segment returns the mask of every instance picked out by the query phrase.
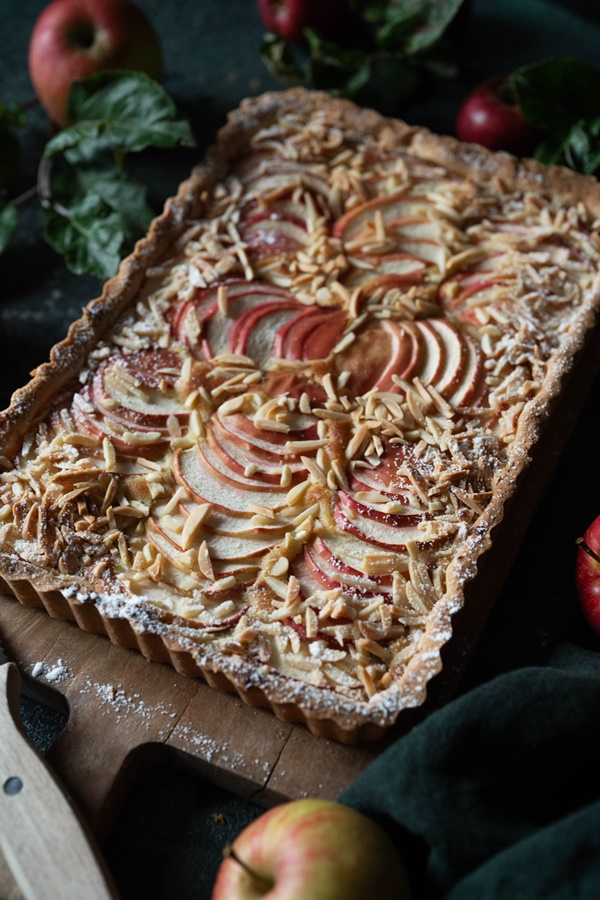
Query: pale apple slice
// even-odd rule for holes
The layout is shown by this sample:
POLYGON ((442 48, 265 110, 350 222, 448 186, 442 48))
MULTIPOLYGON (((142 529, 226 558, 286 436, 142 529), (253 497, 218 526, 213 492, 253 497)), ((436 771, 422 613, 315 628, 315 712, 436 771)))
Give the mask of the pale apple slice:
POLYGON ((483 354, 479 346, 470 335, 463 335, 467 350, 467 359, 461 381, 456 387, 454 393, 448 398, 448 402, 455 408, 479 406, 487 392, 486 370, 484 364, 483 354))
POLYGON ((357 265, 353 267, 345 280, 346 286, 350 289, 361 287, 365 296, 372 294, 376 291, 381 289, 385 291, 395 288, 406 290, 412 286, 420 285, 424 282, 427 271, 427 264, 422 260, 407 253, 389 253, 382 256, 363 254, 353 254, 365 263, 366 267, 357 265))
POLYGON ((177 308, 173 317, 171 328, 178 340, 190 349, 194 356, 199 359, 209 359, 221 352, 229 352, 229 335, 234 319, 253 307, 269 301, 273 302, 293 299, 288 292, 274 285, 257 280, 251 282, 236 280, 220 283, 198 292, 193 300, 186 301, 177 308), (227 298, 227 316, 223 316, 219 309, 219 288, 226 288, 227 298))
MULTIPOLYGON (((250 517, 229 514, 213 509, 207 521, 207 526, 212 533, 245 538, 257 535, 267 537, 276 543, 285 536, 285 532, 290 526, 284 525, 279 521, 271 525, 262 524, 258 525, 254 524, 250 517)), ((181 513, 186 518, 198 507, 190 501, 183 501, 179 507, 181 513)))
POLYGON ((82 432, 95 438, 101 444, 104 438, 108 437, 116 451, 127 456, 152 456, 164 448, 171 438, 161 431, 138 426, 128 428, 110 417, 101 415, 92 407, 86 387, 81 393, 74 396, 70 409, 73 419, 82 432))
POLYGON ((243 474, 248 466, 259 467, 254 476, 272 484, 280 484, 283 464, 288 465, 293 477, 306 471, 305 465, 298 459, 288 456, 283 460, 280 452, 275 455, 251 445, 246 441, 227 433, 223 428, 219 420, 215 417, 211 426, 207 431, 207 438, 214 450, 230 460, 229 464, 233 471, 243 474))
POLYGON ((393 570, 405 571, 408 567, 405 555, 397 554, 390 550, 390 567, 385 574, 367 574, 364 569, 365 556, 373 553, 373 548, 365 541, 343 531, 339 531, 314 540, 312 556, 322 568, 328 563, 344 579, 342 583, 360 590, 386 594, 391 591, 393 580, 393 570))
POLYGON ((315 360, 328 358, 341 336, 346 326, 348 318, 345 310, 334 308, 323 308, 313 306, 304 309, 277 331, 274 345, 275 355, 280 358, 296 360, 315 360))
POLYGON ((290 193, 297 187, 301 187, 310 192, 324 197, 328 208, 336 208, 336 200, 330 187, 325 167, 299 161, 279 161, 270 156, 254 164, 252 163, 241 169, 242 173, 240 177, 245 189, 245 196, 250 198, 268 195, 290 193))
POLYGON ((286 506, 286 491, 268 491, 248 490, 231 484, 223 478, 215 475, 204 463, 202 458, 195 448, 187 450, 178 449, 174 455, 173 468, 176 481, 185 488, 189 495, 198 503, 209 503, 221 512, 230 515, 253 515, 255 511, 253 507, 264 507, 275 511, 286 506))
POLYGON ((308 416, 297 417, 297 428, 290 429, 287 433, 265 430, 256 426, 251 418, 241 413, 235 413, 227 416, 217 414, 216 418, 223 430, 238 441, 246 443, 248 447, 267 452, 277 457, 286 457, 282 462, 288 462, 287 457, 297 458, 297 453, 286 450, 286 444, 290 441, 306 440, 313 439, 317 433, 316 420, 308 416))
POLYGON ((420 376, 424 384, 432 384, 445 399, 451 397, 464 377, 467 366, 468 354, 468 344, 459 331, 449 322, 443 319, 430 319, 427 326, 434 331, 444 349, 444 368, 437 372, 437 377, 433 378, 423 372, 420 376))
POLYGON ((421 522, 431 518, 430 514, 416 510, 412 512, 394 513, 385 512, 382 508, 366 503, 360 502, 354 497, 341 489, 338 493, 339 504, 344 514, 353 520, 357 516, 370 521, 379 522, 385 525, 399 528, 415 526, 421 522))
POLYGON ((248 489, 254 491, 262 491, 283 490, 279 485, 253 477, 246 477, 243 472, 234 471, 229 464, 232 460, 227 457, 222 457, 212 448, 209 442, 205 441, 201 446, 196 446, 196 451, 201 458, 201 465, 216 478, 222 479, 225 483, 235 488, 248 489))
POLYGON ((422 196, 411 195, 404 193, 397 193, 391 195, 375 198, 350 210, 335 223, 332 230, 335 237, 341 238, 343 242, 347 243, 363 236, 373 234, 375 217, 376 213, 380 214, 384 223, 391 221, 402 221, 407 220, 407 225, 412 224, 416 218, 422 222, 428 218, 427 214, 431 207, 431 201, 422 196))
POLYGON ((351 391, 358 397, 371 389, 397 391, 398 388, 391 376, 397 375, 409 380, 417 373, 419 360, 422 354, 421 344, 424 339, 419 331, 412 322, 384 319, 367 323, 365 327, 358 332, 355 339, 350 346, 336 357, 336 366, 339 371, 351 373, 347 383, 351 391))
POLYGON ((308 245, 309 239, 305 223, 298 217, 271 210, 254 214, 240 221, 238 228, 242 239, 250 256, 262 261, 295 253, 308 245))
POLYGON ((286 300, 281 299, 275 302, 264 302, 251 309, 245 311, 237 317, 231 329, 229 340, 231 352, 252 358, 261 368, 265 368, 272 357, 276 355, 274 347, 274 337, 279 330, 296 317, 299 311, 306 309, 302 304, 292 299, 286 300))
POLYGON ((369 518, 357 515, 349 520, 342 510, 338 505, 334 512, 334 518, 337 526, 343 531, 354 536, 362 541, 400 553, 406 552, 406 543, 417 539, 418 533, 416 525, 404 526, 403 527, 387 525, 370 517, 369 518))

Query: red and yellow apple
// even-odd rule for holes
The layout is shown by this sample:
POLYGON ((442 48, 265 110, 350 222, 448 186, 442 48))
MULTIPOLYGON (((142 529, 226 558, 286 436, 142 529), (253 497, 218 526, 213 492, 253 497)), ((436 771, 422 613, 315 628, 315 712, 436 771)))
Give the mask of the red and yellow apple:
POLYGON ((578 541, 579 548, 576 563, 576 587, 582 610, 588 622, 595 631, 600 635, 600 516, 593 521, 584 534, 578 541))
POLYGON ((220 868, 213 891, 212 900, 256 900, 263 897, 267 900, 388 900, 406 900, 410 895, 404 868, 395 847, 385 833, 369 818, 342 804, 318 799, 305 799, 283 804, 261 815, 238 836, 220 868))
POLYGON ((107 69, 124 69, 144 72, 158 81, 163 75, 162 53, 159 39, 153 27, 143 12, 128 0, 55 0, 42 11, 35 24, 29 45, 29 73, 38 98, 51 119, 60 126, 68 125, 67 103, 70 87, 75 82, 107 69))

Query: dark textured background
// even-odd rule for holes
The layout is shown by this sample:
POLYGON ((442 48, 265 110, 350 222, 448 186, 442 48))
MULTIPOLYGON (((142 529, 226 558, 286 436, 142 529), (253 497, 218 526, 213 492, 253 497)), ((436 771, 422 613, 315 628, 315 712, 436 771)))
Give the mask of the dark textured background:
MULTIPOLYGON (((541 662, 550 648, 563 640, 598 650, 600 645, 580 618, 573 589, 574 539, 600 511, 600 482, 597 477, 597 427, 600 387, 597 383, 578 422, 462 684, 463 691, 513 667, 541 662)), ((261 810, 181 771, 154 767, 141 775, 104 850, 124 900, 207 899, 223 846, 261 810)), ((167 72, 166 87, 192 118, 199 150, 147 152, 135 164, 140 175, 151 183, 151 199, 158 210, 209 143, 227 113, 244 96, 276 87, 257 56, 262 29, 252 0, 139 0, 159 31, 163 44, 167 72)), ((581 1, 561 4, 530 0, 475 0, 475 13, 468 32, 469 52, 462 78, 397 110, 409 121, 450 134, 461 96, 482 77, 551 55, 579 55, 600 64, 600 5, 581 1)), ((27 380, 29 369, 47 358, 50 346, 65 335, 69 323, 80 314, 81 307, 100 290, 98 280, 70 275, 59 258, 40 238, 40 215, 33 202, 23 209, 17 238, 0 260, 0 407, 8 402, 11 392, 27 380)), ((0 0, 0 99, 24 102, 33 96, 26 65, 28 38, 45 0, 0 0)), ((33 109, 25 147, 26 166, 15 194, 33 184, 37 159, 49 130, 40 110, 33 109)), ((44 746, 56 731, 57 721, 29 701, 23 711, 37 744, 44 746)))

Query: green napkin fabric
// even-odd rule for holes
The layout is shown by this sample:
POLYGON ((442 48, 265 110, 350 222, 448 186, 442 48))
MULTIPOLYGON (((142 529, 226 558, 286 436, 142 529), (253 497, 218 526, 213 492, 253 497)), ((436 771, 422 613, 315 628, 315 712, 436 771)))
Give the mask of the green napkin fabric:
POLYGON ((384 752, 339 799, 378 820, 393 836, 410 872, 415 897, 442 897, 452 900, 596 900, 600 897, 600 654, 565 645, 554 654, 548 666, 522 669, 505 674, 459 698, 431 716, 384 752))

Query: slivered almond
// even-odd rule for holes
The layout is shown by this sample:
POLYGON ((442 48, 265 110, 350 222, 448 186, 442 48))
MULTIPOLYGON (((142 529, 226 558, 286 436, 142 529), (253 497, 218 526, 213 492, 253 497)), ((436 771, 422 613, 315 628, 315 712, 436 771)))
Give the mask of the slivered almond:
POLYGON ((104 437, 102 445, 104 458, 105 460, 105 467, 107 471, 113 471, 116 467, 116 455, 114 447, 108 437, 104 437))
POLYGON ((276 560, 270 571, 271 576, 276 577, 282 576, 288 572, 289 565, 289 561, 285 555, 276 560))
POLYGON ((256 416, 254 420, 254 425, 262 430, 278 432, 283 433, 287 433, 291 430, 289 425, 284 422, 280 422, 274 419, 262 418, 256 416))
POLYGON ((288 464, 284 464, 281 471, 280 484, 281 487, 287 487, 291 484, 292 478, 292 470, 288 464))
POLYGON ((217 291, 217 303, 219 312, 225 317, 229 316, 228 315, 228 291, 226 285, 220 285, 217 291))
POLYGON ((229 415, 239 411, 244 407, 246 400, 246 395, 244 394, 229 399, 219 406, 219 413, 222 415, 229 415))
POLYGON ((214 581, 215 577, 208 547, 206 541, 203 541, 198 551, 198 567, 201 573, 210 581, 214 581))
POLYGON ((215 581, 212 587, 212 590, 217 593, 234 587, 237 583, 235 576, 231 575, 223 578, 217 581, 215 581))
POLYGON ((182 550, 187 550, 192 542, 198 530, 204 523, 210 515, 212 511, 212 506, 207 502, 196 507, 188 517, 185 522, 181 535, 182 550))
POLYGON ((290 489, 286 496, 286 501, 289 506, 294 506, 301 502, 304 495, 310 483, 308 479, 307 481, 302 482, 290 489))
POLYGON ((359 678, 369 698, 373 697, 376 693, 376 688, 375 683, 371 675, 365 667, 359 665, 357 668, 359 678))
POLYGON ((283 582, 276 578, 269 576, 265 576, 265 582, 277 596, 284 600, 286 599, 287 595, 287 584, 283 582))
POLYGON ((363 445, 370 436, 370 430, 367 424, 363 423, 356 431, 347 446, 345 454, 346 458, 350 460, 357 456, 363 445))
POLYGON ((317 450, 327 445, 327 439, 319 439, 315 440, 309 440, 287 441, 285 445, 285 453, 294 453, 317 450))
POLYGON ((312 638, 316 636, 318 631, 318 621, 317 616, 312 608, 308 607, 305 613, 305 629, 307 638, 312 638))

